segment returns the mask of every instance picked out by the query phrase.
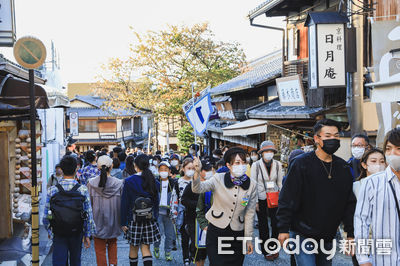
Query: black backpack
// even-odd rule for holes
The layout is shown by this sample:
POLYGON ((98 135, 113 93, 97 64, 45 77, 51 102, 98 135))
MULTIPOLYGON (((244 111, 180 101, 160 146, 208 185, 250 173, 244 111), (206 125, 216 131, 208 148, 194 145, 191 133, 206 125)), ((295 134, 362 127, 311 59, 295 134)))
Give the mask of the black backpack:
POLYGON ((76 184, 70 191, 65 191, 59 183, 56 187, 60 190, 50 198, 50 209, 52 213, 52 217, 50 220, 50 224, 52 228, 54 234, 64 236, 68 236, 78 234, 83 231, 83 226, 84 222, 87 218, 87 214, 84 210, 83 205, 86 198, 78 191, 77 191, 81 184, 76 184))
POLYGON ((133 221, 136 223, 140 224, 154 220, 153 219, 153 203, 151 199, 146 197, 140 197, 135 200, 133 211, 133 221))

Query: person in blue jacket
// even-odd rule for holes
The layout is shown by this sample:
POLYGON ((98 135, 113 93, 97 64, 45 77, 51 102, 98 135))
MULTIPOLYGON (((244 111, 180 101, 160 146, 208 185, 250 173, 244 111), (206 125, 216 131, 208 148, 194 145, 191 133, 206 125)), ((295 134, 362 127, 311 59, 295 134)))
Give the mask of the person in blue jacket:
POLYGON ((161 240, 161 237, 157 221, 159 210, 159 198, 158 189, 161 185, 155 179, 152 173, 149 169, 149 159, 147 155, 141 154, 136 157, 134 164, 137 173, 125 180, 125 182, 121 202, 121 223, 122 229, 125 233, 125 239, 127 239, 130 245, 129 260, 130 258, 130 265, 137 266, 138 264, 138 252, 140 247, 142 255, 144 266, 152 265, 152 257, 150 249, 150 245, 161 240), (135 201, 141 197, 151 199, 152 205, 152 217, 144 222, 139 222, 134 219, 134 213, 135 201))

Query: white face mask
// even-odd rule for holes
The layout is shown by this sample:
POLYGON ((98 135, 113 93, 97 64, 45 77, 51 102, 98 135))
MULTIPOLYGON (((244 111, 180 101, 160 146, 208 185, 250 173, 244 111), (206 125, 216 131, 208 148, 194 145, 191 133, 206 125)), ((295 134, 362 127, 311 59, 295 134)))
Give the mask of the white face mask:
POLYGON ((398 172, 399 170, 400 172, 400 156, 396 155, 388 155, 390 156, 386 156, 386 159, 388 163, 394 170, 398 172))
POLYGON ((273 159, 274 155, 274 153, 272 152, 266 152, 262 154, 264 155, 263 156, 264 160, 269 161, 273 159))
POLYGON ((157 160, 153 160, 153 165, 156 166, 158 165, 158 161, 157 160))
POLYGON ((185 173, 186 176, 190 178, 192 178, 194 175, 195 171, 193 170, 187 170, 185 173))
POLYGON ((171 163, 172 166, 176 167, 179 163, 177 160, 172 160, 171 163))
POLYGON ((357 159, 361 159, 365 151, 365 148, 359 147, 355 147, 353 148, 352 149, 352 153, 353 157, 357 159))
POLYGON ((243 164, 245 165, 233 165, 232 168, 232 174, 233 176, 239 178, 237 177, 241 177, 246 173, 247 169, 247 165, 243 164))
POLYGON ((164 171, 160 172, 159 171, 159 176, 164 179, 169 177, 167 176, 169 175, 168 172, 164 171))
POLYGON ((251 156, 251 160, 254 162, 258 160, 258 156, 251 156))
POLYGON ((215 155, 213 155, 213 158, 218 159, 220 159, 219 156, 215 155))
POLYGON ((367 168, 368 172, 372 174, 373 174, 384 171, 385 170, 385 166, 380 164, 371 164, 373 165, 368 165, 367 168))
POLYGON ((250 157, 246 157, 246 163, 250 163, 250 157))
POLYGON ((193 149, 189 149, 189 154, 194 154, 195 152, 195 150, 193 149))
POLYGON ((210 179, 213 175, 213 172, 211 171, 207 171, 209 172, 206 172, 205 178, 206 180, 210 179))

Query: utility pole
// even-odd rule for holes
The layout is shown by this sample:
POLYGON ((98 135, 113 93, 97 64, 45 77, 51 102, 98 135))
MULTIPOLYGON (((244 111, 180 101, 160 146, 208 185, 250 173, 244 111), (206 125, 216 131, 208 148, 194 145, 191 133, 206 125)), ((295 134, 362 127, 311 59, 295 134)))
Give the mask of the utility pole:
MULTIPOLYGON (((351 129, 351 134, 361 133, 363 130, 363 117, 362 113, 363 93, 363 73, 364 68, 363 63, 364 47, 363 24, 363 15, 356 14, 352 16, 352 25, 356 30, 356 53, 357 71, 352 74, 352 82, 351 105, 351 119, 350 123, 351 129)), ((347 1, 351 6, 352 11, 357 9, 357 7, 353 5, 353 1, 347 1)))

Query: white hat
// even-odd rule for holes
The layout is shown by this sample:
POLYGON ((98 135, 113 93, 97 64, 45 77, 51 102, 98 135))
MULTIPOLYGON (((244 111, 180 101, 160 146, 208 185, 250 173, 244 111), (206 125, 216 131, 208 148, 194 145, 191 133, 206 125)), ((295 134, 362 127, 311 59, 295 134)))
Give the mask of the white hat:
POLYGON ((167 168, 171 168, 171 166, 168 161, 161 161, 159 165, 158 166, 159 169, 162 165, 169 167, 167 168))
POLYGON ((103 164, 104 165, 108 168, 112 167, 113 161, 108 155, 103 155, 98 158, 97 163, 98 168, 102 168, 103 164))

